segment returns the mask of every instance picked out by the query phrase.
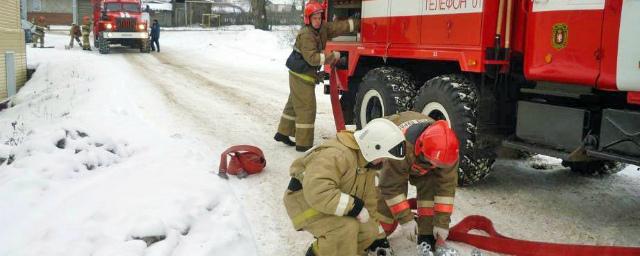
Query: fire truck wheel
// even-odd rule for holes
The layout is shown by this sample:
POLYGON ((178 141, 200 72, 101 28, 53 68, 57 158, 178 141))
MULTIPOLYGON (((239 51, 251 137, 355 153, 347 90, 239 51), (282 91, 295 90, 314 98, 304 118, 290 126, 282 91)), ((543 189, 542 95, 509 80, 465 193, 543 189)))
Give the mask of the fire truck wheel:
POLYGON ((356 102, 354 110, 357 128, 359 129, 373 119, 397 113, 411 109, 411 105, 416 93, 415 86, 415 82, 410 73, 402 69, 394 67, 380 67, 371 70, 365 75, 359 87, 356 97, 356 102))
POLYGON ((484 144, 478 141, 476 128, 477 118, 478 93, 473 81, 460 74, 454 74, 452 75, 444 75, 433 78, 426 82, 420 90, 415 102, 415 111, 423 113, 437 120, 447 120, 449 124, 454 130, 460 142, 460 161, 458 177, 458 181, 459 185, 469 185, 481 180, 490 173, 492 164, 495 160, 495 154, 493 149, 481 149, 476 146, 484 144))
POLYGON ((616 173, 622 171, 627 165, 614 161, 600 160, 595 161, 581 162, 574 162, 562 161, 562 166, 569 167, 571 171, 581 174, 590 176, 607 175, 616 173))
POLYGON ((108 42, 104 37, 100 36, 99 35, 97 42, 98 42, 97 46, 98 44, 99 53, 104 54, 108 54, 110 51, 110 47, 108 42))

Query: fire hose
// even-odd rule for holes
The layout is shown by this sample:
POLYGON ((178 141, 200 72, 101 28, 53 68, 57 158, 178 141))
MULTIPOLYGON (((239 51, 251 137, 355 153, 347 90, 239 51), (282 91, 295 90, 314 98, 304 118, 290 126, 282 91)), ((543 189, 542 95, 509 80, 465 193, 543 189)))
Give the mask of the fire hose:
POLYGON ((467 217, 451 228, 448 239, 454 241, 465 243, 484 250, 505 254, 526 256, 531 255, 538 255, 553 256, 557 255, 568 256, 593 255, 614 255, 618 256, 631 255, 640 255, 640 248, 628 247, 606 246, 582 245, 538 242, 514 239, 502 235, 495 230, 492 221, 484 216, 473 215, 467 217), (469 234, 470 230, 478 230, 486 232, 488 236, 469 234))

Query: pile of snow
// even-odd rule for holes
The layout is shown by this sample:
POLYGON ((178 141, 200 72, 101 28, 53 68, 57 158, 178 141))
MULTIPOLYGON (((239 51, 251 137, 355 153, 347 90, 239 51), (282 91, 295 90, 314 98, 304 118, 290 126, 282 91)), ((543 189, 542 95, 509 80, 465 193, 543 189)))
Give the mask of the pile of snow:
POLYGON ((153 123, 149 113, 163 113, 167 110, 150 83, 121 56, 82 51, 78 47, 66 52, 61 46, 69 42, 67 36, 51 34, 46 44, 55 45, 54 49, 28 49, 28 62, 38 67, 33 77, 13 100, 15 106, 0 113, 0 255, 256 255, 256 248, 247 221, 228 184, 210 172, 218 165, 216 157, 223 147, 204 143, 186 134, 168 133, 164 127, 175 124, 169 120, 164 123, 153 123))

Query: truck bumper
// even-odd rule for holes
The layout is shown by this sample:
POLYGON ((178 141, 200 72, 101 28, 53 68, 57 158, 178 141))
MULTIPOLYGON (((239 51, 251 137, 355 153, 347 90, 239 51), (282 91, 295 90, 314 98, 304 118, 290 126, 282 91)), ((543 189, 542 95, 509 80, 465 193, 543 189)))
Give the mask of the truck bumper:
POLYGON ((103 37, 106 39, 145 39, 149 37, 149 34, 146 32, 103 32, 103 37))

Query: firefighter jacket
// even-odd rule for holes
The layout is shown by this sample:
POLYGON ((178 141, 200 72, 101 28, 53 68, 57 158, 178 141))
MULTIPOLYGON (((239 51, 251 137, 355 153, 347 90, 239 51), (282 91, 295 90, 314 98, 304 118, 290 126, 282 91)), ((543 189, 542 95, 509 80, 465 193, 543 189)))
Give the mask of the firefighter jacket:
MULTIPOLYGON (((405 149, 407 153, 404 160, 386 160, 380 174, 380 182, 379 187, 382 198, 393 216, 386 216, 397 220, 402 224, 412 220, 414 216, 410 209, 406 195, 409 182, 417 188, 419 227, 420 233, 430 234, 433 226, 448 229, 453 208, 453 203, 457 182, 457 165, 451 168, 436 168, 423 175, 410 167, 418 160, 414 150, 414 145, 407 140, 405 149)), ((422 122, 433 123, 434 120, 420 113, 408 111, 386 117, 404 130, 410 126, 422 122)))
POLYGON ((44 35, 44 32, 49 26, 44 23, 45 22, 37 21, 33 26, 33 32, 36 34, 41 36, 44 35))
POLYGON ((91 26, 92 26, 91 22, 87 22, 89 23, 86 23, 81 26, 82 34, 84 36, 89 36, 91 31, 91 26))
POLYGON ((360 152, 352 132, 344 131, 338 133, 335 139, 330 140, 312 149, 304 156, 294 161, 290 168, 291 181, 284 197, 284 203, 288 214, 291 219, 296 230, 300 230, 317 220, 329 216, 345 216, 356 217, 364 206, 368 209, 370 216, 375 216, 377 200, 376 179, 377 170, 366 168, 367 162, 360 152))
POLYGON ((300 73, 291 72, 306 80, 311 80, 315 83, 317 72, 322 65, 334 62, 336 56, 329 52, 324 52, 327 41, 338 36, 360 30, 359 29, 359 20, 348 19, 348 20, 323 23, 320 29, 316 30, 310 25, 304 26, 297 35, 294 47, 294 54, 298 53, 301 54, 302 58, 310 68, 308 68, 300 73))
POLYGON ((74 24, 74 25, 71 26, 70 31, 70 36, 75 37, 80 37, 81 35, 81 31, 79 26, 74 24))

